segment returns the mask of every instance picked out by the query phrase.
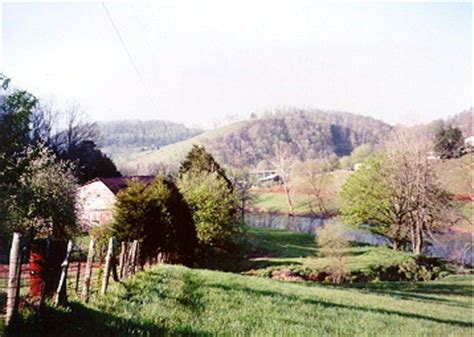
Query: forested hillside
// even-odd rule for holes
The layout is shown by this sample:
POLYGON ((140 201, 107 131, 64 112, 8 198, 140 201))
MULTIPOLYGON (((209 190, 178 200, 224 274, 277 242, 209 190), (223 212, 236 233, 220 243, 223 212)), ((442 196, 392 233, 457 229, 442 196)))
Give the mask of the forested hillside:
POLYGON ((466 137, 473 136, 474 134, 473 123, 474 112, 474 108, 470 108, 470 109, 464 111, 451 117, 447 118, 446 124, 454 127, 458 127, 462 132, 465 138, 466 137))
POLYGON ((474 108, 470 108, 463 111, 459 113, 449 117, 445 119, 438 119, 431 122, 427 124, 414 126, 420 130, 426 130, 427 133, 433 137, 439 129, 449 126, 456 127, 460 129, 464 137, 474 136, 473 117, 474 119, 474 108))
POLYGON ((317 110, 313 111, 296 110, 278 112, 270 116, 249 122, 246 126, 224 135, 212 141, 207 145, 208 149, 222 159, 225 163, 235 166, 247 166, 254 167, 264 160, 274 159, 280 146, 288 147, 295 158, 302 160, 313 159, 317 157, 335 155, 340 156, 350 154, 355 147, 365 143, 378 144, 389 132, 392 128, 381 121, 368 117, 342 112, 326 112, 317 110))
POLYGON ((100 143, 103 148, 108 149, 112 152, 123 152, 122 149, 127 148, 155 148, 174 143, 190 138, 199 134, 202 130, 194 128, 189 128, 182 124, 175 123, 166 121, 154 120, 143 121, 139 120, 122 120, 120 121, 115 121, 99 122, 98 125, 101 137, 100 143))
POLYGON ((264 161, 274 159, 279 148, 285 147, 293 158, 303 160, 311 159, 321 156, 335 155, 340 156, 348 154, 356 147, 365 143, 377 144, 387 136, 392 127, 384 122, 372 118, 344 112, 329 112, 318 110, 299 110, 293 109, 276 112, 218 129, 206 132, 188 140, 163 147, 159 150, 148 152, 130 161, 118 161, 121 167, 126 166, 141 173, 145 173, 158 163, 173 165, 180 161, 193 144, 204 145, 219 161, 231 166, 254 168, 264 161))

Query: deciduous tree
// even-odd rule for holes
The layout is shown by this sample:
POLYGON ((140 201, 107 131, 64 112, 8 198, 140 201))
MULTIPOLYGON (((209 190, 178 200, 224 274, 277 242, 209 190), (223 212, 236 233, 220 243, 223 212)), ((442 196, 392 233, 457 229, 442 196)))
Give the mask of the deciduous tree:
POLYGON ((181 175, 178 180, 177 184, 186 201, 190 207, 196 227, 197 235, 199 242, 205 246, 224 248, 229 247, 235 241, 238 230, 236 223, 235 215, 238 202, 232 190, 218 172, 201 172, 191 171, 181 175))

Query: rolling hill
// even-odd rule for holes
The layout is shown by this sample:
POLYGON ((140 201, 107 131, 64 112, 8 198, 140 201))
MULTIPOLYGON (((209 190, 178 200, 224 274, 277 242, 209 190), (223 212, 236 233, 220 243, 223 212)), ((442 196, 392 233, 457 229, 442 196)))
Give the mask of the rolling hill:
POLYGON ((100 136, 99 142, 102 150, 109 155, 115 160, 124 156, 127 156, 132 153, 138 153, 152 149, 156 149, 166 145, 178 142, 195 136, 203 132, 196 128, 189 128, 182 124, 158 120, 149 120, 145 121, 137 120, 119 120, 117 121, 106 121, 97 123, 98 129, 100 136))
POLYGON ((205 146, 220 162, 230 166, 253 168, 263 165, 266 161, 274 158, 277 146, 284 146, 289 148, 295 157, 301 160, 313 159, 322 156, 340 156, 349 154, 356 147, 364 143, 377 144, 387 136, 393 127, 383 122, 369 117, 343 112, 330 112, 318 110, 292 110, 280 111, 257 118, 239 122, 217 129, 205 132, 180 142, 121 158, 115 158, 120 169, 140 174, 150 173, 159 164, 174 166, 182 160, 193 144, 205 146))

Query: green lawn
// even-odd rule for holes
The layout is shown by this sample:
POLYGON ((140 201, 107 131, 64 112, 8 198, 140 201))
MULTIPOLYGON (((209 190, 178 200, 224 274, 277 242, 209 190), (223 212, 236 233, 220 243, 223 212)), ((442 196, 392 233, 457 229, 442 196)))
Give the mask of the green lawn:
MULTIPOLYGON (((286 196, 284 193, 272 192, 258 193, 260 192, 253 192, 255 201, 252 203, 251 207, 262 211, 272 212, 289 213, 289 208, 287 202, 286 196)), ((311 213, 311 209, 309 206, 309 200, 307 196, 302 194, 298 194, 293 197, 293 202, 296 215, 297 213, 302 215, 311 213)))
MULTIPOLYGON (((363 285, 333 286, 303 282, 291 283, 267 279, 213 271, 192 269, 178 266, 158 266, 139 274, 122 284, 113 285, 106 297, 96 298, 89 307, 73 302, 70 308, 61 310, 49 306, 42 325, 43 336, 148 336, 186 334, 205 335, 257 335, 368 336, 472 336, 473 326, 472 277, 451 276, 441 281, 415 284, 383 282, 363 285)), ((14 336, 40 336, 38 326, 28 325, 21 331, 15 331, 14 336)))
MULTIPOLYGON (((327 271, 333 262, 330 258, 322 257, 319 253, 313 235, 304 233, 295 233, 284 230, 280 230, 264 228, 248 228, 246 234, 250 246, 247 260, 242 263, 241 269, 245 274, 261 276, 270 276, 274 270, 289 270, 301 275, 314 275, 327 271)), ((348 273, 361 273, 374 278, 380 273, 392 266, 396 267, 414 261, 414 256, 407 252, 395 252, 389 247, 352 244, 344 252, 344 262, 348 273)))

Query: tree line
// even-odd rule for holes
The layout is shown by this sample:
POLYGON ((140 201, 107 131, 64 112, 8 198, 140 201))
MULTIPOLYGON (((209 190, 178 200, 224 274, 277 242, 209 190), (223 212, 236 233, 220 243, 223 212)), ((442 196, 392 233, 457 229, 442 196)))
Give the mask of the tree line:
POLYGON ((125 120, 121 121, 113 121, 99 122, 98 127, 100 134, 100 146, 103 148, 111 148, 123 151, 129 148, 158 148, 165 145, 175 143, 195 136, 203 132, 198 128, 189 128, 182 124, 167 121, 153 120, 146 121, 136 120, 125 120))

